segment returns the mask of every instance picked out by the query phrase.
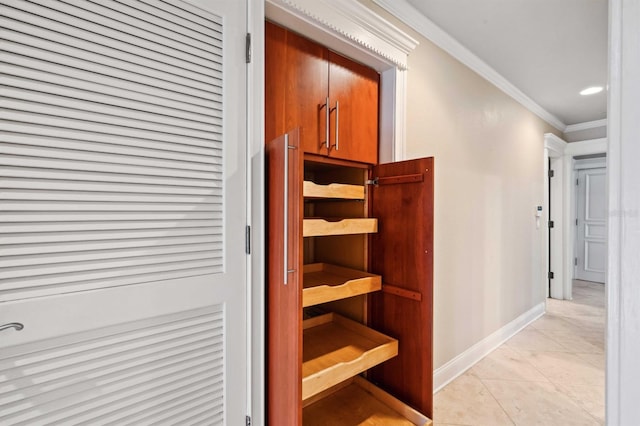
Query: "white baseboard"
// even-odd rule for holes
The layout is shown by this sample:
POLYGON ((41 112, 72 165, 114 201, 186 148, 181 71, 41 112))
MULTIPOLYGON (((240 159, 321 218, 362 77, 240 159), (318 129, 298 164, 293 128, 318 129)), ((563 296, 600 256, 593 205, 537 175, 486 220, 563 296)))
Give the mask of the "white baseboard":
POLYGON ((545 313, 545 302, 542 302, 521 315, 503 327, 488 336, 434 371, 433 382, 434 394, 467 370, 484 357, 531 323, 540 317, 545 313))

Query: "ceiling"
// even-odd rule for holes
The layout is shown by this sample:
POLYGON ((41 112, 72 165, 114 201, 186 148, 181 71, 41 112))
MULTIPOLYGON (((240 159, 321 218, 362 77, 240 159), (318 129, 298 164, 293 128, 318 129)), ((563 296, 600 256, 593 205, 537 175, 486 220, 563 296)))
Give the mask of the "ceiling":
POLYGON ((591 96, 581 96, 578 92, 587 87, 597 85, 607 87, 608 0, 406 0, 412 5, 547 111, 568 125, 593 121, 606 118, 607 90, 591 96))

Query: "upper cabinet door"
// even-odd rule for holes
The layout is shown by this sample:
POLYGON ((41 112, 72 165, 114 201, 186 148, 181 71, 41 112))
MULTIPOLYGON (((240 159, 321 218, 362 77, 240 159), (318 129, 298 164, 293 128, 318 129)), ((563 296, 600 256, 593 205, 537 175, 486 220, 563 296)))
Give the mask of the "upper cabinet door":
POLYGON ((433 157, 378 165, 370 173, 378 184, 370 187, 371 216, 379 220, 378 232, 371 235, 370 260, 370 272, 383 276, 383 287, 381 292, 370 295, 369 316, 370 326, 383 333, 397 338, 399 342, 398 356, 371 370, 369 378, 383 388, 428 416, 432 416, 432 332, 433 268, 433 157))
POLYGON ((265 140, 268 141, 299 127, 301 148, 304 152, 376 165, 378 159, 378 105, 379 75, 375 70, 354 62, 314 42, 267 21, 266 26, 266 47, 265 140))
POLYGON ((328 149, 327 137, 328 133, 328 117, 326 104, 328 93, 328 50, 324 47, 274 24, 266 22, 266 90, 265 109, 266 119, 265 140, 269 141, 296 128, 300 128, 300 143, 304 152, 327 155, 328 149))
POLYGON ((378 163, 378 101, 379 75, 375 70, 354 62, 333 52, 329 52, 329 95, 331 112, 330 117, 330 148, 329 153, 331 157, 374 164, 378 163))

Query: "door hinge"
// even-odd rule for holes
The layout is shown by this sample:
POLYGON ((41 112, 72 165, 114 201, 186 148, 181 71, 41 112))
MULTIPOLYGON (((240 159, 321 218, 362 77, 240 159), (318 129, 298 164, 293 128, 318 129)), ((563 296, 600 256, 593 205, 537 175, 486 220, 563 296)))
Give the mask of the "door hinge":
POLYGON ((548 227, 550 228, 554 228, 554 221, 548 221, 548 227))
POLYGON ((555 173, 553 169, 549 169, 548 173, 548 177, 553 178, 555 173))
POLYGON ((251 227, 247 225, 245 229, 245 248, 246 254, 251 254, 251 227))
POLYGON ((548 278, 550 279, 554 279, 554 273, 552 272, 548 272, 548 278))
POLYGON ((379 182, 379 178, 377 176, 376 178, 367 180, 365 183, 367 184, 365 185, 371 185, 378 186, 379 182))
POLYGON ((246 63, 251 63, 251 35, 252 34, 248 33, 246 35, 246 63))
POLYGON ((574 266, 577 266, 578 264, 578 259, 576 256, 574 259, 574 266))
POLYGON ((251 418, 250 416, 246 416, 245 419, 245 426, 251 426, 251 418))
POLYGON ((575 222, 575 226, 578 226, 578 220, 576 217, 575 222))
POLYGON ((579 179, 576 179, 576 186, 579 186, 579 179))

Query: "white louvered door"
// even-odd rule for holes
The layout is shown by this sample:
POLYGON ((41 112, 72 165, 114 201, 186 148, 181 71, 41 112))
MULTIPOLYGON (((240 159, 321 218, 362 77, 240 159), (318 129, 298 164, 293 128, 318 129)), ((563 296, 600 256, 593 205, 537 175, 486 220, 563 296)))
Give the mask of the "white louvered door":
POLYGON ((0 366, 0 424, 180 424, 242 424, 246 413, 247 387, 246 259, 244 241, 246 218, 246 66, 244 59, 246 0, 2 0, 0 8, 0 326, 0 366))

